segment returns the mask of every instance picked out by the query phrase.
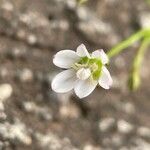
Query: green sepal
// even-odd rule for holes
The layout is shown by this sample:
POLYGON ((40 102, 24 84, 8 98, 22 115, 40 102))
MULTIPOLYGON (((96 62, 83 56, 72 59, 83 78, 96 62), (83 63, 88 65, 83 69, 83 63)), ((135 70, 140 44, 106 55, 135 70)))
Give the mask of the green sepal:
POLYGON ((82 57, 78 63, 79 64, 87 64, 89 62, 89 58, 87 57, 82 57))
POLYGON ((79 67, 85 67, 86 69, 86 67, 91 69, 92 75, 91 76, 93 80, 98 80, 101 74, 101 70, 103 65, 101 60, 98 58, 94 58, 82 57, 78 63, 76 63, 76 66, 79 67))
POLYGON ((93 70, 92 75, 93 80, 98 80, 101 74, 102 64, 101 60, 97 58, 93 58, 89 60, 89 65, 91 65, 95 64, 99 67, 95 70, 93 70))

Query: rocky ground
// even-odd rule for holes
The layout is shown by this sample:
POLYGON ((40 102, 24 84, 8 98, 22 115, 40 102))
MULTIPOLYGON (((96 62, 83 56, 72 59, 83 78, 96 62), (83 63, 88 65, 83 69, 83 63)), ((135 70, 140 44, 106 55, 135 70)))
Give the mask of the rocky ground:
POLYGON ((55 53, 61 49, 69 48, 74 49, 81 43, 86 44, 89 49, 93 50, 99 48, 107 50, 139 29, 150 25, 150 7, 146 1, 142 0, 98 0, 90 1, 85 5, 77 7, 75 0, 0 0, 0 150, 96 150, 150 150, 150 99, 150 72, 149 68, 150 64, 150 52, 148 52, 143 63, 141 72, 142 80, 142 85, 138 91, 133 93, 129 92, 126 85, 131 62, 134 54, 138 46, 137 44, 111 61, 110 70, 114 80, 114 84, 111 90, 105 91, 99 87, 88 97, 84 100, 80 100, 72 93, 58 95, 51 91, 50 84, 53 76, 60 71, 52 64, 52 58, 55 53))

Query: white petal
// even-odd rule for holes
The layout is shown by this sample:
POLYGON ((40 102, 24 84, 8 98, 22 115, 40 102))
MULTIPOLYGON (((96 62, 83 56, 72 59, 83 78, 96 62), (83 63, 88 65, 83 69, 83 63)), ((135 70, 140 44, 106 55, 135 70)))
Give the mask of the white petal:
POLYGON ((80 60, 80 57, 76 54, 77 53, 71 50, 63 50, 58 52, 57 52, 55 56, 54 55, 53 63, 57 66, 61 68, 70 68, 72 65, 80 60))
POLYGON ((60 93, 64 93, 69 91, 73 89, 76 79, 76 73, 73 69, 69 69, 69 70, 62 71, 62 72, 55 76, 55 77, 52 82, 51 86, 54 91, 60 93))
POLYGON ((87 96, 92 93, 92 91, 96 88, 97 84, 97 81, 92 81, 88 79, 86 80, 78 80, 75 85, 74 89, 76 94, 79 98, 83 98, 87 96))
POLYGON ((102 50, 97 50, 92 53, 92 57, 96 58, 100 58, 103 64, 107 64, 109 60, 107 54, 101 49, 102 50))
POLYGON ((112 82, 113 82, 109 72, 106 67, 103 66, 102 69, 102 74, 99 80, 99 82, 100 86, 104 88, 105 89, 109 89, 112 84, 112 82))
POLYGON ((81 57, 85 57, 86 56, 90 58, 90 55, 86 48, 84 44, 82 44, 78 46, 77 49, 77 55, 81 57))

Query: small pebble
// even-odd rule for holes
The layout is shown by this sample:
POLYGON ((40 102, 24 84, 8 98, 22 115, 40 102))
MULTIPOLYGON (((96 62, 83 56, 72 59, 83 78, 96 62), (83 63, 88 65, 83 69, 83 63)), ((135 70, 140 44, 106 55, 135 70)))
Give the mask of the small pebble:
POLYGON ((1 84, 0 87, 0 100, 4 101, 5 100, 11 97, 13 90, 12 86, 9 84, 1 84))
POLYGON ((27 68, 23 69, 21 72, 20 70, 20 74, 19 77, 20 75, 20 80, 23 82, 28 82, 33 80, 33 74, 32 70, 31 70, 27 68))
POLYGON ((27 39, 29 44, 34 44, 38 41, 37 40, 36 36, 31 34, 32 35, 29 35, 27 39))
POLYGON ((115 119, 113 118, 106 118, 102 119, 99 123, 99 127, 100 131, 106 132, 107 131, 113 128, 115 124, 115 119))
POLYGON ((114 134, 112 138, 112 141, 113 145, 117 146, 121 146, 123 143, 123 137, 119 134, 114 134))
POLYGON ((149 28, 150 26, 150 12, 145 12, 141 13, 139 18, 140 24, 142 28, 149 28))
POLYGON ((80 111, 78 107, 76 105, 72 104, 64 104, 60 106, 59 112, 61 117, 64 118, 78 118, 79 117, 81 112, 80 111))
POLYGON ((131 132, 134 128, 132 124, 131 126, 131 124, 124 120, 119 120, 117 123, 117 125, 119 132, 126 134, 131 132))
POLYGON ((32 140, 28 133, 28 131, 25 125, 26 124, 24 124, 18 120, 17 120, 12 124, 8 123, 10 122, 0 123, 0 135, 4 140, 7 139, 8 139, 15 143, 22 143, 26 145, 30 145, 32 142, 32 140))
POLYGON ((5 107, 4 109, 4 105, 2 101, 0 101, 0 111, 4 111, 5 107))
POLYGON ((89 144, 88 144, 84 146, 83 149, 84 150, 101 150, 101 148, 99 147, 94 146, 89 144))
POLYGON ((11 3, 7 1, 8 2, 3 2, 5 3, 1 4, 2 6, 1 7, 5 10, 9 11, 13 11, 14 7, 12 4, 13 3, 11 3))
POLYGON ((36 132, 34 135, 36 140, 37 140, 38 143, 41 148, 41 149, 46 150, 79 150, 71 144, 70 139, 66 137, 62 138, 61 138, 55 134, 50 132, 45 134, 40 133, 36 132))
POLYGON ((33 102, 24 102, 23 105, 24 110, 29 113, 33 113, 40 117, 41 118, 45 120, 52 120, 53 118, 52 114, 49 110, 49 109, 46 108, 48 107, 41 107, 37 105, 33 102))
POLYGON ((150 128, 144 127, 139 127, 137 130, 137 134, 143 137, 147 137, 150 138, 150 128))

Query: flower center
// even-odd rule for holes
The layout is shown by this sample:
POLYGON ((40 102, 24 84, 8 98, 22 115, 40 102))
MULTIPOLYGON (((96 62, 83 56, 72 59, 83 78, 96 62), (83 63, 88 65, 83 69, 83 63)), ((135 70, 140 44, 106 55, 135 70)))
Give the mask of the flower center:
POLYGON ((78 70, 76 74, 78 79, 84 80, 88 79, 91 75, 91 70, 89 68, 85 69, 87 68, 82 68, 78 70))
POLYGON ((77 78, 82 79, 80 80, 85 80, 89 78, 89 77, 93 80, 98 80, 101 74, 102 67, 102 63, 100 59, 98 58, 94 58, 82 57, 79 62, 74 64, 73 68, 76 70, 77 70, 77 78))

